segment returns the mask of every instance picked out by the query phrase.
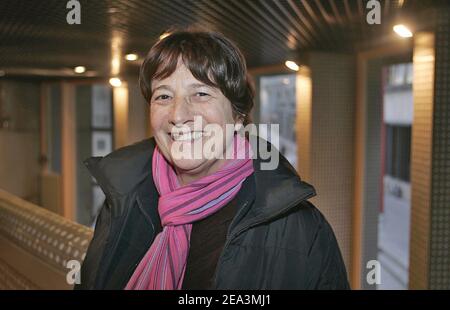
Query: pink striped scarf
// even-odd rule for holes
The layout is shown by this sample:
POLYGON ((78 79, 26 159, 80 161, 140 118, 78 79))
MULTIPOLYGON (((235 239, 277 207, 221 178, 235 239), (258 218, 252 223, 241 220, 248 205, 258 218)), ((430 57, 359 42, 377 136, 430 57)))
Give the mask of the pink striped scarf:
POLYGON ((189 249, 192 224, 216 212, 227 204, 238 193, 244 180, 253 173, 253 166, 251 158, 251 147, 247 140, 237 134, 234 139, 234 154, 241 154, 237 159, 231 159, 218 171, 185 186, 180 186, 174 171, 156 146, 152 160, 152 172, 156 187, 160 195, 158 205, 158 209, 163 229, 157 236, 147 252, 135 270, 125 289, 130 290, 160 290, 181 289, 184 277, 189 249))

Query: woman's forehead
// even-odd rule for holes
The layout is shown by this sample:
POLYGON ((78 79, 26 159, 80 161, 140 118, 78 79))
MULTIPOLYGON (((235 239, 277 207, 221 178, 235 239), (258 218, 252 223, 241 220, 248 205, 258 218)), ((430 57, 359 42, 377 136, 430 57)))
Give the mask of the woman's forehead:
MULTIPOLYGON (((174 71, 167 76, 165 76, 162 78, 153 78, 152 83, 159 83, 167 81, 170 81, 179 78, 183 78, 191 80, 192 79, 196 80, 189 69, 187 68, 183 62, 179 62, 176 67, 174 71)), ((165 69, 161 69, 157 71, 161 71, 165 69)), ((158 76, 158 74, 155 75, 158 76)))
POLYGON ((191 71, 185 66, 183 62, 180 62, 177 66, 174 72, 168 76, 164 78, 160 79, 152 79, 152 90, 155 91, 159 89, 170 88, 181 86, 185 88, 189 88, 194 89, 202 87, 214 88, 209 85, 205 84, 204 82, 200 81, 194 77, 191 71))

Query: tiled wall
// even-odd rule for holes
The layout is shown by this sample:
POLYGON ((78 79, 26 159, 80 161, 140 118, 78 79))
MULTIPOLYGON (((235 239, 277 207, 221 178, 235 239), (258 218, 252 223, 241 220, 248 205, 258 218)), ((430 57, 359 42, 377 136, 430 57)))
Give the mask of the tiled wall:
POLYGON ((40 87, 39 83, 30 81, 2 80, 0 84, 0 121, 3 125, 0 124, 0 188, 8 191, 18 196, 37 203, 40 201, 39 186, 38 182, 39 178, 39 109, 40 87))
POLYGON ((412 141, 412 164, 411 168, 412 192, 411 237, 410 246, 410 288, 417 289, 450 289, 450 136, 450 36, 449 11, 440 10, 435 12, 432 20, 436 21, 435 30, 428 33, 420 33, 415 35, 414 49, 414 117, 412 141))
POLYGON ((299 171, 307 171, 305 180, 314 185, 318 194, 312 201, 325 216, 332 226, 337 238, 349 273, 350 269, 351 231, 352 223, 353 167, 354 88, 354 57, 347 55, 314 52, 309 55, 309 64, 312 89, 310 101, 308 92, 302 94, 302 88, 298 89, 301 105, 298 110, 303 116, 299 115, 297 126, 299 155, 300 163, 299 171), (307 97, 302 99, 302 95, 307 97))
POLYGON ((435 90, 433 124, 432 179, 431 214, 431 239, 429 275, 429 289, 450 289, 450 10, 441 10, 437 16, 437 23, 435 47, 436 66, 435 69, 435 90))

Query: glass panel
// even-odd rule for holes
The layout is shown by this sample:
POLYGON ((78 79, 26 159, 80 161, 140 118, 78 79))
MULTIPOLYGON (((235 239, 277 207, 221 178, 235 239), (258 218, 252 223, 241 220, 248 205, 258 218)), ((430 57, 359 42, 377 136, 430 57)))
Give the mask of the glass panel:
POLYGON ((408 285, 410 216, 411 212, 410 162, 411 144, 411 133, 413 102, 411 82, 412 78, 412 64, 400 64, 389 67, 389 81, 385 85, 383 100, 385 135, 385 169, 383 177, 382 206, 379 216, 378 237, 378 259, 382 267, 381 275, 382 281, 377 289, 406 289, 408 285))
MULTIPOLYGON (((279 124, 279 143, 280 153, 284 155, 293 166, 296 167, 297 158, 296 135, 295 131, 296 109, 296 74, 285 74, 287 75, 266 76, 260 77, 260 124, 279 124)), ((266 133, 261 130, 259 134, 264 138, 270 141, 274 138, 268 137, 268 133, 266 133)), ((263 129, 264 127, 259 128, 263 129)))
POLYGON ((91 124, 93 128, 101 128, 110 129, 112 126, 112 120, 111 97, 111 91, 109 87, 104 85, 94 85, 92 88, 92 122, 91 124))
POLYGON ((77 121, 77 156, 78 160, 77 171, 77 189, 78 193, 77 202, 77 219, 79 223, 89 226, 94 225, 97 216, 100 208, 104 200, 104 196, 100 188, 85 166, 83 162, 86 159, 93 156, 107 156, 113 149, 112 91, 108 85, 98 84, 94 85, 90 84, 76 85, 77 121))
POLYGON ((98 131, 94 131, 92 134, 92 156, 105 156, 110 153, 112 152, 112 136, 111 132, 98 131))
POLYGON ((92 206, 91 215, 92 221, 90 225, 93 228, 95 228, 95 220, 103 204, 105 199, 105 195, 101 189, 98 185, 93 185, 92 190, 92 206))
POLYGON ((60 174, 61 172, 61 87, 59 84, 49 85, 48 91, 47 112, 47 133, 48 149, 47 153, 49 157, 48 160, 48 169, 52 172, 60 174))

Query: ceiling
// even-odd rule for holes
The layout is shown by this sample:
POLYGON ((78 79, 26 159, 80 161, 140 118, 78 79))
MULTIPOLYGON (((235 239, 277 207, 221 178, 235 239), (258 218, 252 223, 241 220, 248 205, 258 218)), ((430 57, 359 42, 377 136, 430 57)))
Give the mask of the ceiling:
POLYGON ((135 74, 139 64, 123 61, 123 55, 130 52, 136 53, 142 58, 158 37, 171 26, 185 27, 194 26, 219 31, 235 41, 245 54, 249 67, 257 67, 283 63, 291 50, 313 50, 351 51, 359 44, 369 41, 390 31, 393 18, 400 12, 418 12, 428 7, 450 1, 428 0, 381 0, 382 25, 368 25, 366 21, 366 0, 160 0, 156 1, 118 0, 79 1, 81 5, 81 25, 69 25, 65 18, 70 9, 66 8, 67 0, 30 1, 20 0, 1 0, 0 8, 0 75, 15 75, 61 76, 73 74, 72 67, 84 65, 88 71, 87 75, 106 77, 112 74, 112 58, 120 60, 119 75, 135 74))

